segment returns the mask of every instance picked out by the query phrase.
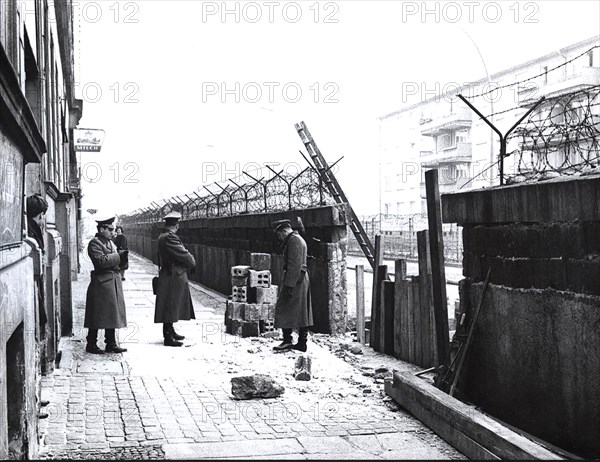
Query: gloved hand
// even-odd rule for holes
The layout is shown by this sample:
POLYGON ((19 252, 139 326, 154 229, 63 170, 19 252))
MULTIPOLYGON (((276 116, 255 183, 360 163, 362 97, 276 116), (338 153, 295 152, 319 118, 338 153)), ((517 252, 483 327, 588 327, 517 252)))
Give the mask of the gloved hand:
POLYGON ((285 287, 286 293, 289 297, 292 297, 294 289, 293 287, 285 287))

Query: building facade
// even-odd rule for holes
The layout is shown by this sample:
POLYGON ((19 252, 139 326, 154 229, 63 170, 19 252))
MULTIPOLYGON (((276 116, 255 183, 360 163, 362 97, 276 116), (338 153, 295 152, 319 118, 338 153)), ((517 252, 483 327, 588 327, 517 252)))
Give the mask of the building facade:
POLYGON ((71 283, 78 273, 78 222, 80 198, 78 166, 72 140, 72 132, 82 115, 82 101, 75 98, 73 22, 73 6, 71 1, 49 2, 45 0, 1 0, 0 5, 0 225, 0 378, 3 384, 0 388, 0 458, 36 458, 38 447, 37 425, 40 412, 40 374, 51 373, 60 357, 60 336, 71 335, 72 322, 71 283), (42 229, 43 249, 29 236, 26 215, 26 198, 33 194, 40 194, 49 203, 42 229), (44 312, 48 322, 42 323, 44 312))
POLYGON ((506 155, 503 160, 503 181, 507 182, 542 176, 554 172, 558 174, 569 166, 577 166, 574 171, 582 170, 594 163, 592 157, 597 156, 597 140, 590 140, 590 133, 599 122, 600 108, 598 90, 600 83, 600 37, 597 36, 500 72, 468 85, 461 86, 448 84, 446 91, 380 118, 380 162, 381 214, 386 215, 412 215, 426 212, 424 172, 429 169, 438 168, 441 193, 500 185, 500 136, 457 95, 462 95, 504 135, 544 96, 544 101, 507 137, 506 155))

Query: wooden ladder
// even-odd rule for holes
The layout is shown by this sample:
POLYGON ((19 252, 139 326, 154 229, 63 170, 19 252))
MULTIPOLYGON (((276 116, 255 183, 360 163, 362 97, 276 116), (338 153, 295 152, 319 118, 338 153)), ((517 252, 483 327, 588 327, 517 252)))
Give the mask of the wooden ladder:
POLYGON ((349 214, 349 226, 353 233, 363 252, 373 269, 375 264, 375 250, 370 240, 358 218, 351 206, 346 196, 326 161, 321 153, 304 122, 301 122, 294 125, 312 161, 321 180, 326 186, 331 195, 338 204, 346 203, 349 214))

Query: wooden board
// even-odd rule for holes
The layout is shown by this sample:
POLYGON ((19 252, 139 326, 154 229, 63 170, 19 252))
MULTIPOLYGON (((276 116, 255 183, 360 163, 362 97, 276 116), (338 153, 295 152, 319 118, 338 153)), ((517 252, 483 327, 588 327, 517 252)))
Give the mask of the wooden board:
POLYGON ((401 338, 402 338, 401 334, 402 330, 401 319, 402 304, 404 303, 403 294, 403 282, 406 277, 407 268, 406 261, 400 259, 395 261, 394 301, 394 351, 393 355, 397 358, 401 359, 401 338))
POLYGON ((357 341, 365 345, 365 305, 364 282, 364 265, 356 265, 356 323, 357 341))
POLYGON ((438 181, 438 171, 434 169, 425 172, 426 194, 429 231, 429 239, 432 276, 433 302, 435 318, 436 338, 436 346, 438 357, 439 365, 449 363, 449 336, 445 274, 443 237, 441 217, 441 202, 438 181))
POLYGON ((565 460, 565 459, 534 442, 511 430, 495 420, 441 391, 424 379, 417 377, 411 372, 395 372, 392 381, 385 382, 385 391, 393 399, 449 443, 469 458, 480 459, 524 459, 565 460))
POLYGON ((382 332, 383 332, 382 345, 384 354, 394 355, 394 298, 395 282, 388 280, 384 280, 382 283, 382 323, 383 327, 382 332))

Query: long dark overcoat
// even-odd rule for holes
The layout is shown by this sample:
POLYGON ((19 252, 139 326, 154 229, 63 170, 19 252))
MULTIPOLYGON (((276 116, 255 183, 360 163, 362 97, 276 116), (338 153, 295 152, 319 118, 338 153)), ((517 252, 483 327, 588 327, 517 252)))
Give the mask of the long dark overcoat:
POLYGON ((275 308, 275 314, 274 323, 276 328, 289 328, 296 329, 313 325, 313 319, 309 276, 307 270, 307 245, 305 241, 295 230, 286 239, 284 243, 284 267, 283 277, 278 290, 278 299, 275 308), (288 293, 290 287, 294 289, 291 297, 288 293))
POLYGON ((158 237, 158 247, 160 271, 155 307, 154 323, 171 323, 180 320, 186 320, 195 319, 193 305, 190 293, 187 271, 195 267, 195 260, 193 256, 183 245, 178 236, 173 231, 165 230, 158 237))
MULTIPOLYGON (((114 242, 117 248, 117 251, 122 250, 128 250, 128 245, 126 236, 123 234, 119 234, 121 235, 116 235, 114 239, 114 242)), ((122 260, 119 268, 123 270, 127 270, 129 267, 129 263, 128 256, 125 256, 122 260)))
POLYGON ((88 245, 88 254, 94 266, 94 270, 91 273, 91 280, 87 291, 84 327, 100 329, 122 328, 127 326, 126 311, 120 274, 119 269, 120 257, 113 242, 97 233, 88 245))

